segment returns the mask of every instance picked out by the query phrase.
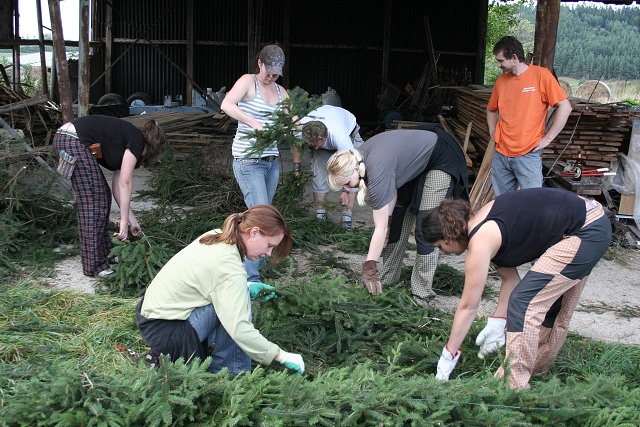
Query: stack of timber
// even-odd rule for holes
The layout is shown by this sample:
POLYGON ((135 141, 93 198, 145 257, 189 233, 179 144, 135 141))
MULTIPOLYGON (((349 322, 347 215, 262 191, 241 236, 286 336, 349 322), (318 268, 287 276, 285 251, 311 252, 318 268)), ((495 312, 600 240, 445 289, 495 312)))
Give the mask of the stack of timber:
MULTIPOLYGON (((628 153, 633 118, 640 118, 640 113, 623 104, 608 104, 588 103, 581 99, 570 99, 573 109, 564 128, 550 145, 543 150, 543 161, 552 162, 574 160, 580 152, 584 168, 610 167, 618 158, 618 153, 628 153)), ((490 159, 493 151, 486 119, 486 109, 492 90, 483 86, 472 85, 457 88, 456 104, 457 116, 446 120, 457 135, 476 150, 466 150, 473 163, 472 169, 476 171, 471 190, 472 202, 476 207, 482 206, 493 197, 490 179, 490 159)))
MULTIPOLYGON (((623 104, 609 104, 587 103, 580 99, 570 99, 573 109, 564 128, 552 143, 543 150, 543 160, 571 160, 576 158, 578 153, 582 153, 582 160, 585 168, 611 167, 611 161, 616 161, 618 152, 628 153, 632 118, 640 117, 640 113, 623 104)), ((473 122, 469 142, 476 148, 475 152, 468 150, 475 166, 480 164, 489 143, 489 133, 486 121, 486 107, 492 91, 479 85, 457 88, 456 106, 458 113, 457 118, 449 119, 449 123, 460 138, 464 138, 468 123, 473 122)))
POLYGON ((14 129, 24 131, 25 140, 33 147, 44 146, 49 145, 55 132, 61 124, 62 118, 61 112, 57 106, 48 100, 48 96, 29 97, 12 89, 7 80, 3 79, 3 84, 0 84, 0 118, 9 126, 14 129))
POLYGON ((457 117, 448 119, 449 124, 461 140, 468 140, 469 147, 466 151, 476 167, 480 165, 490 140, 486 117, 486 108, 491 94, 491 90, 481 86, 456 87, 456 103, 457 117), (468 123, 472 123, 469 135, 467 138, 468 127, 468 123))
POLYGON ((576 159, 580 152, 585 169, 593 168, 608 167, 618 160, 617 153, 628 154, 633 116, 640 118, 640 111, 632 111, 628 106, 620 104, 595 104, 572 100, 573 111, 570 115, 564 128, 550 145, 543 152, 543 159, 554 161, 558 159, 566 161, 576 159))
POLYGON ((164 130, 167 136, 167 140, 175 153, 187 153, 194 148, 225 144, 230 146, 237 127, 237 122, 231 119, 225 114, 171 112, 153 112, 153 113, 124 117, 123 119, 141 128, 147 120, 155 120, 164 130))

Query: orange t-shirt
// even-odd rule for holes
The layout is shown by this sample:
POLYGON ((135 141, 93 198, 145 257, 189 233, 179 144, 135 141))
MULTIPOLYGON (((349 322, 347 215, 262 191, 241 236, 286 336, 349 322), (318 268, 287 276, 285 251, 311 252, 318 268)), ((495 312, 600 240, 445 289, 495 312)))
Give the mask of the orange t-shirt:
POLYGON ((555 107, 558 102, 568 98, 566 94, 550 71, 546 68, 530 64, 528 68, 522 75, 516 76, 510 73, 500 75, 495 84, 488 105, 490 111, 498 111, 500 116, 494 136, 496 150, 505 156, 514 157, 526 154, 536 147, 544 134, 546 116, 549 106, 555 107))

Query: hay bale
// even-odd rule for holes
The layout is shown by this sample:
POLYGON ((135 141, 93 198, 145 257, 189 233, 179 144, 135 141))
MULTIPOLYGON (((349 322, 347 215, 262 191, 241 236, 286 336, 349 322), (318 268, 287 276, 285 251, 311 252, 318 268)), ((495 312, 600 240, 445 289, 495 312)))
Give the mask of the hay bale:
POLYGON ((611 91, 609 87, 603 82, 595 80, 589 80, 578 87, 576 91, 576 96, 580 98, 588 99, 592 102, 607 103, 611 97, 611 91))
POLYGON ((567 96, 571 97, 572 95, 572 89, 570 85, 566 80, 560 79, 558 81, 561 87, 567 95, 567 96))

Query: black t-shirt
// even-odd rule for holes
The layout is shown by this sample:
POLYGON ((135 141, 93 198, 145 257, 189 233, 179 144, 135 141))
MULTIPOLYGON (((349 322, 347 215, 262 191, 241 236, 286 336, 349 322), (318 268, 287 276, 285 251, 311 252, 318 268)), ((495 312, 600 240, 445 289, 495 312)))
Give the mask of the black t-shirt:
POLYGON ((91 115, 78 118, 72 122, 78 135, 80 142, 84 145, 89 146, 95 143, 100 143, 103 157, 97 160, 100 165, 111 171, 119 170, 121 165, 125 150, 129 149, 138 161, 137 168, 145 145, 145 141, 142 132, 132 124, 124 120, 109 116, 91 115))
POLYGON ((516 267, 540 257, 548 248, 557 243, 565 236, 576 234, 583 227, 586 216, 586 208, 585 201, 576 194, 566 190, 553 188, 533 188, 508 192, 497 197, 486 219, 472 230, 470 237, 487 221, 494 220, 499 227, 502 237, 502 244, 497 254, 492 260, 496 265, 504 267, 516 267))

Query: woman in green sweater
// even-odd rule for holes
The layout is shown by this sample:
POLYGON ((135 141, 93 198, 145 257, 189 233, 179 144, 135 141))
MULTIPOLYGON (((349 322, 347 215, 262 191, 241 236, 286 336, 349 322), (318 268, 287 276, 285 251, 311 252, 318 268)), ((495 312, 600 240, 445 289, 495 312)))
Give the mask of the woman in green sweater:
POLYGON ((151 347, 152 353, 170 355, 172 361, 182 358, 188 361, 195 357, 202 360, 211 355, 210 372, 217 372, 226 367, 233 374, 250 370, 252 359, 263 365, 270 365, 274 359, 291 370, 301 373, 305 370, 301 355, 285 352, 260 334, 251 321, 251 298, 264 301, 275 296, 273 287, 260 283, 247 282, 247 274, 243 264, 244 257, 254 261, 269 255, 275 264, 288 255, 292 244, 290 231, 279 211, 270 205, 258 204, 241 213, 235 213, 228 216, 221 230, 212 230, 204 234, 179 252, 166 264, 152 281, 136 309, 138 328, 146 344, 151 347), (272 291, 265 297, 259 297, 261 291, 272 291), (209 351, 211 344, 215 344, 213 351, 209 351))

